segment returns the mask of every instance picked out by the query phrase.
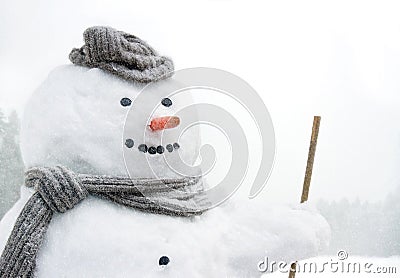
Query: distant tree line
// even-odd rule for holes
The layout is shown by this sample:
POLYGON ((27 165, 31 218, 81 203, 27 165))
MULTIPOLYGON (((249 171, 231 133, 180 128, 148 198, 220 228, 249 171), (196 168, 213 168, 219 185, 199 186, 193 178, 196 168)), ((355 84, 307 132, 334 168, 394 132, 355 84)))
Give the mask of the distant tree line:
POLYGON ((19 130, 20 128, 18 114, 14 111, 7 116, 0 110, 0 220, 18 199, 20 194, 20 188, 24 180, 23 172, 24 174, 24 166, 21 155, 19 144, 19 130))
POLYGON ((319 210, 331 226, 332 235, 329 253, 335 253, 339 250, 346 250, 350 255, 379 256, 396 256, 400 255, 400 186, 395 191, 388 195, 384 201, 375 203, 367 202, 361 202, 358 200, 350 202, 346 199, 331 202, 319 201, 318 206, 319 210))

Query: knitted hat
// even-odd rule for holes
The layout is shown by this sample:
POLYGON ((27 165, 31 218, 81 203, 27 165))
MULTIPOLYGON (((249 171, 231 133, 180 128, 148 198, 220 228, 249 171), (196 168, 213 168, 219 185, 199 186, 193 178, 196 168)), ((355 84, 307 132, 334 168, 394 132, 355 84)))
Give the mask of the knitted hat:
POLYGON ((174 68, 172 60, 163 56, 159 56, 153 48, 141 39, 135 36, 109 27, 99 26, 95 26, 85 30, 83 34, 85 44, 80 48, 74 48, 69 55, 69 59, 75 64, 92 68, 96 67, 117 75, 127 80, 145 83, 161 80, 172 76, 174 68))

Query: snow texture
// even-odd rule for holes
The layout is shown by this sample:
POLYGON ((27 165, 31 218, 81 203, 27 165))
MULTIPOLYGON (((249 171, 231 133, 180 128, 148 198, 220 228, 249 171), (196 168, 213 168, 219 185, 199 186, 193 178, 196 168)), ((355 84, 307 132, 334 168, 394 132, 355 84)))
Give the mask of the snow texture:
MULTIPOLYGON (((149 127, 144 128, 132 125, 131 138, 123 138, 123 130, 127 113, 130 107, 123 107, 120 102, 122 98, 129 98, 133 101, 144 85, 125 81, 101 70, 70 65, 57 68, 51 72, 48 78, 34 93, 28 102, 24 112, 21 130, 21 144, 22 156, 26 167, 39 166, 54 166, 61 164, 77 173, 81 173, 126 176, 127 174, 122 154, 125 140, 134 139, 135 145, 130 154, 137 162, 130 174, 139 177, 149 176, 146 172, 146 158, 150 163, 158 166, 153 169, 159 177, 173 177, 174 173, 162 162, 162 155, 147 156, 135 150, 141 143, 157 146, 164 142, 176 143, 177 138, 169 138, 168 130, 164 132, 151 132, 149 127), (145 130, 146 138, 142 139, 145 130)), ((198 128, 192 128, 179 139, 180 148, 179 153, 183 160, 192 164, 196 154, 195 149, 199 148, 198 128)), ((182 105, 187 105, 188 97, 171 98, 174 104, 168 108, 161 105, 161 99, 156 101, 160 104, 154 112, 153 117, 173 115, 182 105)), ((154 107, 135 107, 134 101, 131 109, 140 109, 144 111, 152 111, 154 107)))
MULTIPOLYGON (((131 277, 140 274, 141 277, 223 277, 227 275, 235 277, 246 275, 252 277, 261 275, 256 266, 266 255, 271 259, 288 261, 311 257, 325 247, 329 239, 329 229, 327 223, 319 214, 303 205, 292 208, 281 206, 272 207, 255 200, 224 205, 192 219, 146 214, 119 206, 93 197, 89 197, 72 210, 54 216, 46 236, 44 244, 39 252, 37 264, 38 277, 131 277), (157 262, 161 256, 168 256, 171 261, 166 267, 160 267, 157 262)), ((29 189, 22 188, 22 197, 5 217, 0 226, 0 249, 2 249, 18 213, 30 195, 29 189)))
MULTIPOLYGON (((327 246, 330 234, 329 225, 319 213, 307 205, 287 206, 270 206, 258 198, 250 200, 233 199, 220 206, 194 218, 182 218, 144 213, 89 196, 74 208, 62 214, 55 214, 51 222, 42 247, 38 253, 37 268, 38 277, 221 277, 228 276, 232 277, 256 277, 261 275, 257 268, 258 262, 267 256, 273 259, 289 261, 312 257, 327 246), (158 263, 161 256, 167 256, 171 260, 167 266, 160 267, 158 263)), ((134 98, 142 87, 121 80, 97 69, 88 69, 76 66, 65 66, 56 69, 33 95, 26 109, 22 126, 22 153, 26 166, 51 166, 61 164, 79 173, 90 173, 116 175, 127 175, 122 154, 123 138, 123 124, 127 110, 119 102, 124 97, 134 98)), ((23 187, 21 198, 0 222, 0 250, 2 250, 18 214, 32 193, 31 189, 23 187)), ((198 136, 194 133, 181 142, 180 154, 190 160, 196 159, 194 148, 198 146, 198 136)), ((174 107, 161 107, 156 112, 157 116, 173 113, 174 107)), ((154 160, 161 174, 169 169, 158 160, 154 160)), ((157 143, 159 136, 156 132, 145 143, 157 143)), ((138 161, 138 169, 135 173, 139 176, 142 161, 138 161)), ((178 100, 172 99, 173 103, 179 104, 178 100)))

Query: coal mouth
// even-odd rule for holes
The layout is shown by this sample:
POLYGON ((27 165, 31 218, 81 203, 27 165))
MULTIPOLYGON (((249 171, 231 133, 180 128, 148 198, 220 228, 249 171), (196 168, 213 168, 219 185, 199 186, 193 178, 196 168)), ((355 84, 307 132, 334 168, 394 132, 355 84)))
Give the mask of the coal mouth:
MULTIPOLYGON (((145 153, 148 153, 152 155, 159 154, 163 154, 164 152, 168 152, 170 153, 179 149, 180 145, 176 142, 172 144, 167 144, 165 147, 161 145, 155 146, 153 145, 149 146, 146 144, 141 144, 137 146, 138 151, 145 153)), ((135 144, 133 140, 131 139, 126 139, 125 144, 126 148, 133 148, 135 144)))

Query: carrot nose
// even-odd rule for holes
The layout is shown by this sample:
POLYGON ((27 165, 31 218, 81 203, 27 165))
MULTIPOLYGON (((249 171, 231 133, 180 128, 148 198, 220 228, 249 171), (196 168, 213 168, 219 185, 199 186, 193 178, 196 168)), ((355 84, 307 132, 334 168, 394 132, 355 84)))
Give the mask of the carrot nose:
POLYGON ((167 116, 163 117, 153 118, 150 124, 150 128, 154 131, 165 129, 173 128, 179 125, 180 121, 180 118, 175 116, 167 116))

